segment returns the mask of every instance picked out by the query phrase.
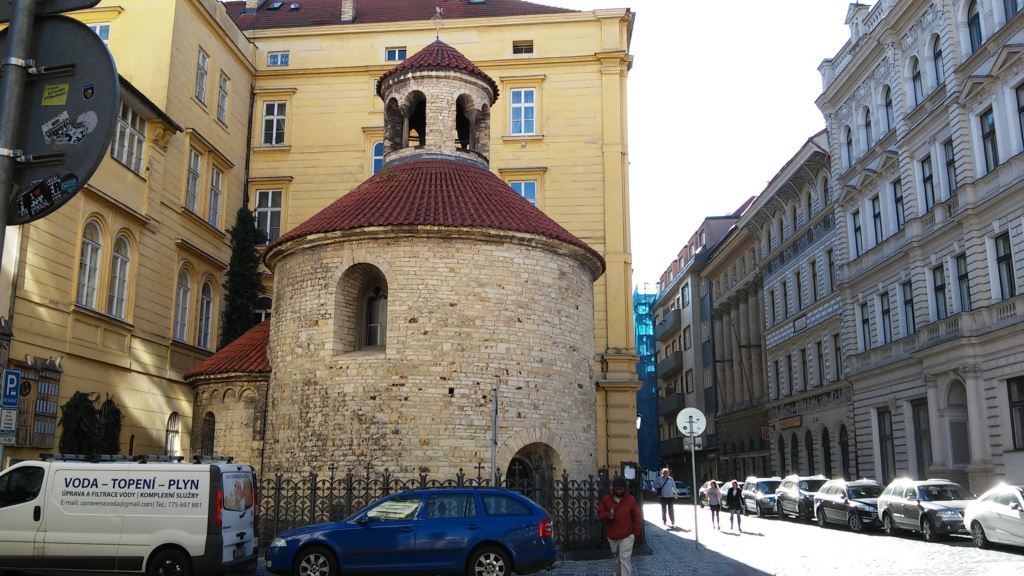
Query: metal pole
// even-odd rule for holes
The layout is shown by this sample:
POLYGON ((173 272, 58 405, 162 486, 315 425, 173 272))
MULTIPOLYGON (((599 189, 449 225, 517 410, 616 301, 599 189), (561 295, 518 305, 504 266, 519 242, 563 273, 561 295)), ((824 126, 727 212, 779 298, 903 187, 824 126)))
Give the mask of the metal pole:
POLYGON ((16 148, 21 116, 27 70, 32 28, 36 10, 36 0, 13 0, 13 10, 9 30, 9 43, 5 48, 2 62, 0 62, 0 78, 0 262, 2 262, 6 227, 8 219, 8 208, 11 194, 15 157, 22 155, 16 148))
MULTIPOLYGON (((698 521, 698 502, 699 496, 697 488, 697 484, 695 458, 695 436, 690 436, 691 458, 692 474, 693 480, 692 484, 693 488, 694 506, 694 524, 695 546, 699 544, 698 521)), ((692 433, 694 429, 694 420, 691 414, 689 418, 689 429, 692 433)))
POLYGON ((498 438, 498 396, 500 376, 495 374, 495 384, 492 397, 492 435, 491 458, 491 486, 497 486, 496 457, 498 438))

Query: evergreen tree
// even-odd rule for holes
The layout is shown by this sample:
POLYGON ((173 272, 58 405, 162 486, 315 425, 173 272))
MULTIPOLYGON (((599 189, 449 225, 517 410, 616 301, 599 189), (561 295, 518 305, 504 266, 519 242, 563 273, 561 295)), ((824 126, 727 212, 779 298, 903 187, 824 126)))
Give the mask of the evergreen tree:
POLYGON ((230 230, 232 253, 224 288, 226 293, 225 312, 224 310, 219 347, 222 348, 254 326, 253 312, 259 296, 263 291, 259 270, 261 259, 257 247, 265 243, 265 235, 256 226, 253 213, 244 206, 237 211, 235 224, 230 230))
POLYGON ((99 422, 96 409, 93 403, 96 397, 95 393, 79 392, 74 393, 67 403, 61 407, 62 413, 59 423, 62 428, 59 444, 60 453, 81 454, 94 454, 99 422))

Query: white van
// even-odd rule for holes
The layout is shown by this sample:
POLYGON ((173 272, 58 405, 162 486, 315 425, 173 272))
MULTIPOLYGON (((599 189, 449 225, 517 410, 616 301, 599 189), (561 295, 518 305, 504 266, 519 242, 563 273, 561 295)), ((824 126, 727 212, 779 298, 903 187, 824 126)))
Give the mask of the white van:
POLYGON ((50 573, 142 573, 152 576, 221 574, 229 570, 255 570, 258 558, 256 480, 252 466, 232 463, 230 459, 198 457, 193 463, 181 463, 181 458, 155 457, 87 457, 44 453, 42 461, 22 461, 0 472, 0 570, 50 573))

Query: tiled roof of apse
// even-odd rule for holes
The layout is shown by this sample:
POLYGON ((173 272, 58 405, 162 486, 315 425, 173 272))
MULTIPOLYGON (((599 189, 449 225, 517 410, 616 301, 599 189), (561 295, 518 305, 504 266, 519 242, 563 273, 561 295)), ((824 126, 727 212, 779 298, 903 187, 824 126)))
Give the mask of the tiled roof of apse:
POLYGON ((200 364, 183 375, 186 380, 194 377, 233 373, 265 373, 271 371, 271 367, 267 354, 267 348, 269 340, 270 319, 266 319, 252 328, 223 348, 219 350, 200 364))
MULTIPOLYGON (((382 23, 428 20, 434 16, 439 5, 444 11, 443 19, 455 19, 571 13, 579 11, 547 6, 519 0, 490 0, 472 3, 468 0, 355 0, 355 24, 382 23)), ((242 0, 224 2, 228 14, 241 30, 304 27, 342 24, 342 0, 285 0, 279 9, 272 10, 268 9, 276 2, 269 1, 262 4, 255 13, 245 14, 246 1, 242 0), (289 9, 293 2, 300 7, 296 10, 289 9)))

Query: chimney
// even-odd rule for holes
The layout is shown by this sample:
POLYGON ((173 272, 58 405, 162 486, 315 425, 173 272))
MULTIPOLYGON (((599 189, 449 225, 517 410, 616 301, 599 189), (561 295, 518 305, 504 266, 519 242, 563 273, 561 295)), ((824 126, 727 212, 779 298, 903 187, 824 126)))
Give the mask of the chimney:
POLYGON ((258 9, 266 0, 246 0, 246 4, 245 13, 248 14, 255 13, 258 9))
POLYGON ((354 22, 355 16, 355 0, 342 0, 342 6, 341 19, 343 23, 350 23, 354 22))

